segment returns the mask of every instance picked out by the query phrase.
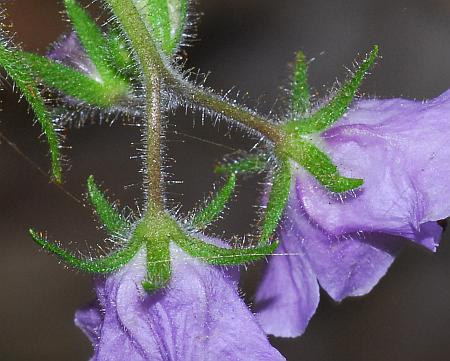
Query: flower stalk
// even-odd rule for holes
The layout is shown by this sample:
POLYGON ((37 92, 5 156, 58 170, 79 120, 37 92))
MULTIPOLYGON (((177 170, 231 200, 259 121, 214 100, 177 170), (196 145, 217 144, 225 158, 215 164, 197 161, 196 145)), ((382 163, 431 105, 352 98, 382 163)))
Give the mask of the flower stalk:
POLYGON ((161 98, 161 84, 157 74, 152 74, 146 85, 146 103, 147 127, 146 131, 147 139, 146 155, 147 169, 147 187, 148 211, 164 211, 164 199, 162 182, 161 159, 161 123, 162 119, 161 98))
POLYGON ((160 73, 159 69, 163 67, 159 52, 152 39, 141 16, 132 0, 107 0, 127 36, 137 61, 141 69, 146 97, 146 125, 147 123, 146 136, 147 190, 148 212, 160 212, 164 211, 164 198, 162 186, 161 159, 161 122, 162 118, 161 99, 161 86, 160 73))

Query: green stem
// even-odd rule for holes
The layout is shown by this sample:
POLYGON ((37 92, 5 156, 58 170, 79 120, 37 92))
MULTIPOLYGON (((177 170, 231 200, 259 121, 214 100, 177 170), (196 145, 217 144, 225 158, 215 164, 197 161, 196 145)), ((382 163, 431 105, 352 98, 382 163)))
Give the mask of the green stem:
POLYGON ((162 211, 164 208, 164 199, 162 183, 161 156, 161 120, 162 116, 161 101, 161 84, 157 74, 152 74, 150 82, 153 86, 151 89, 147 87, 147 96, 146 113, 148 118, 147 123, 147 144, 146 148, 147 152, 147 180, 149 208, 158 211, 162 211))
POLYGON ((135 51, 145 77, 148 77, 144 72, 154 71, 173 89, 193 104, 199 105, 245 126, 262 134, 270 141, 277 143, 282 139, 283 135, 278 128, 267 119, 245 107, 227 102, 224 98, 216 94, 211 90, 203 88, 198 88, 184 79, 169 66, 165 57, 157 47, 143 19, 137 9, 133 0, 106 0, 117 17, 129 39, 135 51))
POLYGON ((161 212, 164 208, 164 199, 162 186, 161 165, 161 143, 160 139, 161 135, 161 84, 160 79, 162 71, 165 67, 161 59, 159 52, 149 34, 146 25, 137 9, 133 0, 106 0, 117 18, 130 42, 132 48, 137 61, 140 65, 143 76, 143 82, 146 92, 147 136, 147 167, 148 195, 148 212, 161 212))
POLYGON ((282 135, 279 129, 267 119, 261 116, 255 112, 245 107, 227 102, 227 101, 209 89, 195 87, 184 79, 180 79, 172 74, 172 78, 169 78, 173 87, 191 102, 199 105, 225 117, 233 120, 248 128, 255 130, 263 135, 272 142, 277 143, 281 141, 282 135))

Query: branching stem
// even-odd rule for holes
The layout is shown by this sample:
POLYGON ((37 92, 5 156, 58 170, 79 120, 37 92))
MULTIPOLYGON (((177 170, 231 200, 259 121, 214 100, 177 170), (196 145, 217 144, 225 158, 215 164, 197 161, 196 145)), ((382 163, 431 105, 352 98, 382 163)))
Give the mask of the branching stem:
POLYGON ((183 78, 170 67, 165 57, 159 50, 151 36, 146 24, 143 20, 135 6, 133 0, 106 0, 118 18, 130 40, 132 47, 135 51, 145 77, 148 78, 148 72, 156 72, 159 78, 186 100, 191 103, 219 114, 259 133, 272 142, 277 143, 281 141, 283 137, 282 132, 267 119, 246 107, 231 103, 222 97, 216 94, 211 89, 200 88, 192 84, 183 78))

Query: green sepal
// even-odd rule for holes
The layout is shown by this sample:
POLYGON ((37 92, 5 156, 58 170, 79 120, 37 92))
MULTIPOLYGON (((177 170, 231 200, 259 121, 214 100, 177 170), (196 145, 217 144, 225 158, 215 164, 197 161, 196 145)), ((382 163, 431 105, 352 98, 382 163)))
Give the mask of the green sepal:
POLYGON ((23 60, 23 62, 27 62, 35 77, 39 78, 42 83, 50 88, 53 88, 65 94, 86 102, 90 104, 102 107, 107 107, 112 105, 128 94, 128 86, 126 82, 118 78, 113 81, 103 82, 99 82, 86 75, 79 72, 74 69, 41 56, 30 53, 18 51, 15 55, 23 60))
POLYGON ((290 165, 288 160, 282 160, 277 170, 275 170, 271 189, 268 202, 266 207, 264 220, 262 226, 260 241, 260 244, 264 245, 268 243, 272 235, 275 231, 283 214, 289 195, 291 184, 291 172, 290 165))
POLYGON ((351 79, 350 79, 339 89, 335 95, 327 104, 305 119, 291 121, 285 124, 285 130, 291 134, 308 134, 320 132, 328 128, 341 117, 344 115, 354 98, 365 76, 376 60, 378 52, 378 46, 374 46, 373 50, 369 54, 356 71, 351 79))
POLYGON ((113 67, 118 74, 129 75, 135 75, 134 73, 136 70, 135 63, 132 55, 126 44, 125 40, 121 37, 120 33, 113 28, 107 35, 108 49, 108 61, 111 67, 113 67))
POLYGON ((5 70, 7 74, 17 86, 31 107, 41 126, 47 140, 50 152, 52 173, 54 180, 58 183, 62 183, 62 170, 60 158, 60 144, 54 123, 52 121, 50 114, 47 112, 44 101, 40 94, 37 84, 34 79, 32 70, 29 66, 18 54, 15 50, 9 49, 2 43, 0 43, 0 64, 5 70))
POLYGON ((214 197, 210 199, 207 203, 204 208, 195 215, 192 220, 192 224, 195 228, 199 229, 204 228, 218 218, 228 202, 232 196, 236 185, 236 174, 231 174, 225 184, 217 193, 214 197))
POLYGON ((104 226, 107 232, 112 235, 124 235, 131 226, 113 206, 108 201, 104 195, 96 184, 93 176, 92 175, 88 177, 87 183, 88 193, 89 199, 95 210, 97 215, 104 226))
POLYGON ((95 65, 99 73, 105 82, 113 80, 116 76, 108 64, 107 60, 110 55, 109 45, 101 30, 84 9, 74 0, 64 0, 66 11, 73 25, 77 35, 87 54, 90 59, 95 65))
POLYGON ((171 268, 170 241, 163 239, 156 242, 146 242, 147 260, 147 277, 142 283, 143 288, 148 292, 153 292, 167 285, 171 278, 171 268))
POLYGON ((121 249, 114 252, 109 255, 95 259, 90 260, 82 259, 73 255, 71 252, 67 251, 55 244, 49 241, 43 236, 31 229, 30 228, 29 232, 34 241, 44 249, 54 254, 69 265, 79 270, 90 273, 99 274, 109 273, 118 270, 130 261, 134 257, 141 247, 142 243, 139 239, 133 239, 121 249))
POLYGON ((309 110, 310 106, 310 92, 308 82, 308 76, 307 72, 308 68, 307 62, 305 56, 300 50, 296 55, 296 60, 292 84, 291 97, 291 106, 292 114, 295 118, 305 113, 309 110))
POLYGON ((169 15, 171 23, 171 41, 168 46, 166 52, 168 53, 170 50, 173 55, 177 51, 181 44, 183 33, 186 27, 187 16, 188 12, 188 0, 168 0, 169 15))
POLYGON ((263 171, 266 167, 268 160, 266 156, 258 154, 254 155, 250 155, 233 161, 228 163, 223 163, 216 166, 214 170, 216 174, 240 174, 255 173, 263 171))
POLYGON ((172 51, 170 48, 171 39, 170 35, 171 31, 171 25, 170 21, 169 10, 167 0, 148 0, 148 13, 150 24, 154 38, 161 44, 162 49, 167 55, 171 55, 172 51))
POLYGON ((275 242, 261 246, 246 248, 226 248, 218 247, 200 240, 192 236, 180 235, 180 237, 175 238, 174 242, 182 248, 188 254, 209 264, 216 265, 241 265, 250 263, 264 258, 272 254, 278 246, 278 242, 275 242))
POLYGON ((148 19, 152 32, 152 37, 160 44, 161 48, 166 55, 170 57, 175 53, 180 44, 187 16, 187 11, 188 5, 187 0, 133 0, 144 18, 148 19))
POLYGON ((324 186, 329 190, 333 192, 345 192, 359 187, 364 183, 364 179, 353 178, 349 178, 341 176, 337 168, 333 163, 329 156, 312 143, 301 139, 295 139, 290 142, 288 153, 291 158, 310 173, 324 186))

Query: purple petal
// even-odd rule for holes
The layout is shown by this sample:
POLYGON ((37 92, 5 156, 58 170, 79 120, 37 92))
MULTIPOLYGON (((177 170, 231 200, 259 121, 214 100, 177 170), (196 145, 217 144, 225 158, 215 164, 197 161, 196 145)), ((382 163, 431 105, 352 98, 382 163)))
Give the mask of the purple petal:
POLYGON ((95 349, 94 361, 152 360, 245 360, 256 361, 284 359, 270 344, 251 313, 237 294, 235 281, 221 269, 205 265, 189 257, 177 248, 171 247, 173 276, 168 287, 155 293, 146 293, 142 288, 141 283, 145 274, 145 255, 142 251, 131 263, 98 284, 97 291, 103 311, 99 341, 94 345, 95 349))
POLYGON ((95 80, 101 82, 101 77, 95 66, 86 53, 75 32, 71 32, 68 36, 64 36, 60 41, 56 43, 48 54, 48 58, 52 59, 86 74, 95 80))
POLYGON ((369 293, 385 274, 404 244, 404 239, 386 234, 366 233, 351 234, 336 236, 328 234, 309 218, 296 195, 292 191, 279 235, 281 243, 278 253, 286 253, 288 256, 271 256, 265 273, 257 293, 258 319, 267 333, 283 337, 295 337, 301 335, 315 312, 319 299, 318 282, 334 300, 339 301, 350 296, 361 296, 369 293))
POLYGON ((320 144, 330 155, 342 174, 352 177, 365 179, 361 189, 345 194, 330 194, 311 176, 301 169, 298 170, 297 193, 308 215, 330 234, 338 235, 362 231, 387 233, 406 237, 426 246, 433 250, 439 241, 439 233, 436 226, 434 231, 428 234, 428 241, 424 242, 422 228, 426 223, 445 218, 450 215, 450 183, 446 181, 450 176, 450 148, 448 144, 450 130, 448 126, 450 110, 450 91, 435 99, 425 103, 400 99, 386 100, 368 100, 358 102, 352 110, 329 130, 321 135, 320 144))
POLYGON ((265 332, 280 337, 296 337, 302 334, 306 328, 318 305, 320 296, 318 282, 309 262, 303 251, 299 241, 301 237, 295 227, 286 219, 281 228, 280 236, 281 242, 274 256, 271 256, 263 278, 256 295, 256 305, 257 317, 265 332))
POLYGON ((419 244, 427 248, 433 252, 435 252, 439 244, 440 239, 443 232, 443 228, 436 222, 428 222, 421 225, 419 230, 415 237, 414 241, 419 244))
POLYGON ((100 336, 100 330, 102 322, 102 317, 100 305, 96 302, 88 306, 81 309, 77 310, 74 321, 76 326, 79 327, 92 343, 97 343, 100 336))
MULTIPOLYGON (((304 212, 299 203, 295 202, 295 205, 290 206, 287 216, 293 223, 292 233, 298 234, 297 241, 308 258, 312 268, 320 284, 336 302, 350 296, 361 296, 367 294, 379 281, 386 273, 404 243, 402 238, 384 234, 367 233, 349 234, 339 237, 328 234, 317 225, 312 222, 304 212)), ((282 234, 283 243, 285 239, 282 234)))
POLYGON ((373 288, 386 273, 402 246, 402 238, 383 234, 357 234, 336 238, 327 236, 324 232, 320 238, 313 240, 305 239, 304 247, 308 249, 308 254, 312 259, 313 268, 321 286, 335 301, 342 301, 345 297, 356 296, 363 296, 370 292, 373 288), (381 241, 390 243, 390 250, 378 248, 381 241))

